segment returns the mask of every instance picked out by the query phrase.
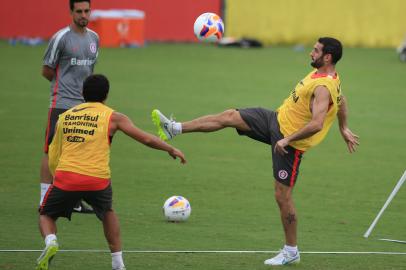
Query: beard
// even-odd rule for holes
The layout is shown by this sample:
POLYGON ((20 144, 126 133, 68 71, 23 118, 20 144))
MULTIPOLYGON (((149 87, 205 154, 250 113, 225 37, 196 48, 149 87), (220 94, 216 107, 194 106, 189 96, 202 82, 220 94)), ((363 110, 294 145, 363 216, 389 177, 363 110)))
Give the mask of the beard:
POLYGON ((311 66, 318 69, 319 68, 321 68, 324 64, 322 58, 323 57, 320 57, 314 60, 310 63, 311 66))
POLYGON ((75 23, 78 27, 82 27, 82 28, 87 26, 88 24, 88 20, 86 19, 78 19, 80 20, 76 20, 75 23))

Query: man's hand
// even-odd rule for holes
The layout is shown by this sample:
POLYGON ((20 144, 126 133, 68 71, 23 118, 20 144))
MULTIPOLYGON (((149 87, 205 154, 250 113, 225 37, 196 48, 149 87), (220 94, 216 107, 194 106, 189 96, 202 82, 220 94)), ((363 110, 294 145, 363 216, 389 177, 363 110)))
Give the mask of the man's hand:
POLYGON ((44 65, 42 69, 42 76, 48 80, 48 81, 52 81, 53 79, 56 75, 56 73, 55 69, 52 68, 48 66, 44 65))
POLYGON ((185 164, 186 162, 184 155, 181 151, 175 148, 174 148, 169 152, 168 153, 173 159, 180 158, 182 164, 185 164))
POLYGON ((359 136, 355 134, 348 128, 340 128, 340 131, 343 138, 347 145, 349 152, 351 153, 355 152, 356 148, 359 144, 359 136))
POLYGON ((289 144, 289 140, 286 138, 284 138, 280 140, 275 144, 274 151, 275 153, 279 153, 281 155, 287 154, 289 152, 284 148, 289 144))

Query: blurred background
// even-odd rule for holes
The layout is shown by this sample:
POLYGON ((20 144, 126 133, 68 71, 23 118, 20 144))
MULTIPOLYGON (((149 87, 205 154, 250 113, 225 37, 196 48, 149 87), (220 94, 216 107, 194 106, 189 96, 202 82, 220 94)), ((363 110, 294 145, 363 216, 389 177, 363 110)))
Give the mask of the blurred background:
MULTIPOLYGON (((143 45, 145 41, 196 42, 192 29, 194 20, 202 13, 210 11, 221 15, 225 22, 226 36, 237 38, 250 38, 259 40, 266 45, 279 44, 309 44, 321 35, 328 35, 337 37, 347 46, 378 47, 397 47, 402 43, 406 30, 404 15, 406 8, 406 0, 356 0, 327 1, 317 0, 207 0, 203 1, 179 0, 174 1, 160 0, 93 0, 92 5, 92 11, 116 9, 139 10, 138 14, 127 14, 117 15, 114 20, 101 16, 97 18, 93 15, 93 22, 90 26, 94 28, 101 36, 102 46, 115 46, 119 43, 125 42, 131 45, 143 45), (108 40, 115 35, 121 38, 120 42, 108 40)), ((68 0, 56 0, 52 1, 40 0, 35 1, 27 0, 20 1, 1 1, 0 16, 0 39, 17 39, 22 37, 48 39, 56 31, 70 23, 68 0)))

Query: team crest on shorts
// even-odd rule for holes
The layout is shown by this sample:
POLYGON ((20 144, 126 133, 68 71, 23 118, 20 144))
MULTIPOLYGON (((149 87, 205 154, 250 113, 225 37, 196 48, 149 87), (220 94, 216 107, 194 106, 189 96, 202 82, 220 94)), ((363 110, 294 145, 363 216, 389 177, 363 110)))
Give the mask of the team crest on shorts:
POLYGON ((279 170, 278 175, 281 180, 283 180, 287 179, 288 175, 287 171, 285 170, 279 170))
POLYGON ((96 53, 97 49, 96 43, 92 42, 91 44, 90 42, 90 50, 92 53, 96 53))

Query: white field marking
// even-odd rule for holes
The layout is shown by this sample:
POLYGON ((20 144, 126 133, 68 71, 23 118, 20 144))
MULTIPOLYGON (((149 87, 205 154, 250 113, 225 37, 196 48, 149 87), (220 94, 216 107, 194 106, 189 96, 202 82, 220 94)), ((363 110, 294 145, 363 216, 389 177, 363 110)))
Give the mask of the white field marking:
POLYGON ((406 244, 406 241, 393 239, 377 239, 381 241, 386 241, 400 243, 406 244))
MULTIPOLYGON (((123 250, 123 253, 184 253, 193 253, 197 254, 204 253, 214 253, 212 254, 221 253, 278 253, 281 251, 252 251, 246 250, 240 251, 232 250, 226 251, 228 250, 218 250, 220 251, 212 250, 177 250, 173 251, 167 250, 123 250)), ((374 251, 300 251, 301 254, 329 254, 364 255, 406 255, 406 252, 396 252, 374 251)), ((76 252, 99 253, 110 253, 110 250, 60 250, 57 252, 76 252)), ((41 252, 44 250, 0 250, 0 253, 13 252, 41 252)))
POLYGON ((401 187, 406 180, 406 169, 405 171, 399 180, 395 187, 391 193, 383 206, 370 226, 367 230, 364 235, 364 238, 368 238, 380 218, 385 210, 386 209, 401 187))

